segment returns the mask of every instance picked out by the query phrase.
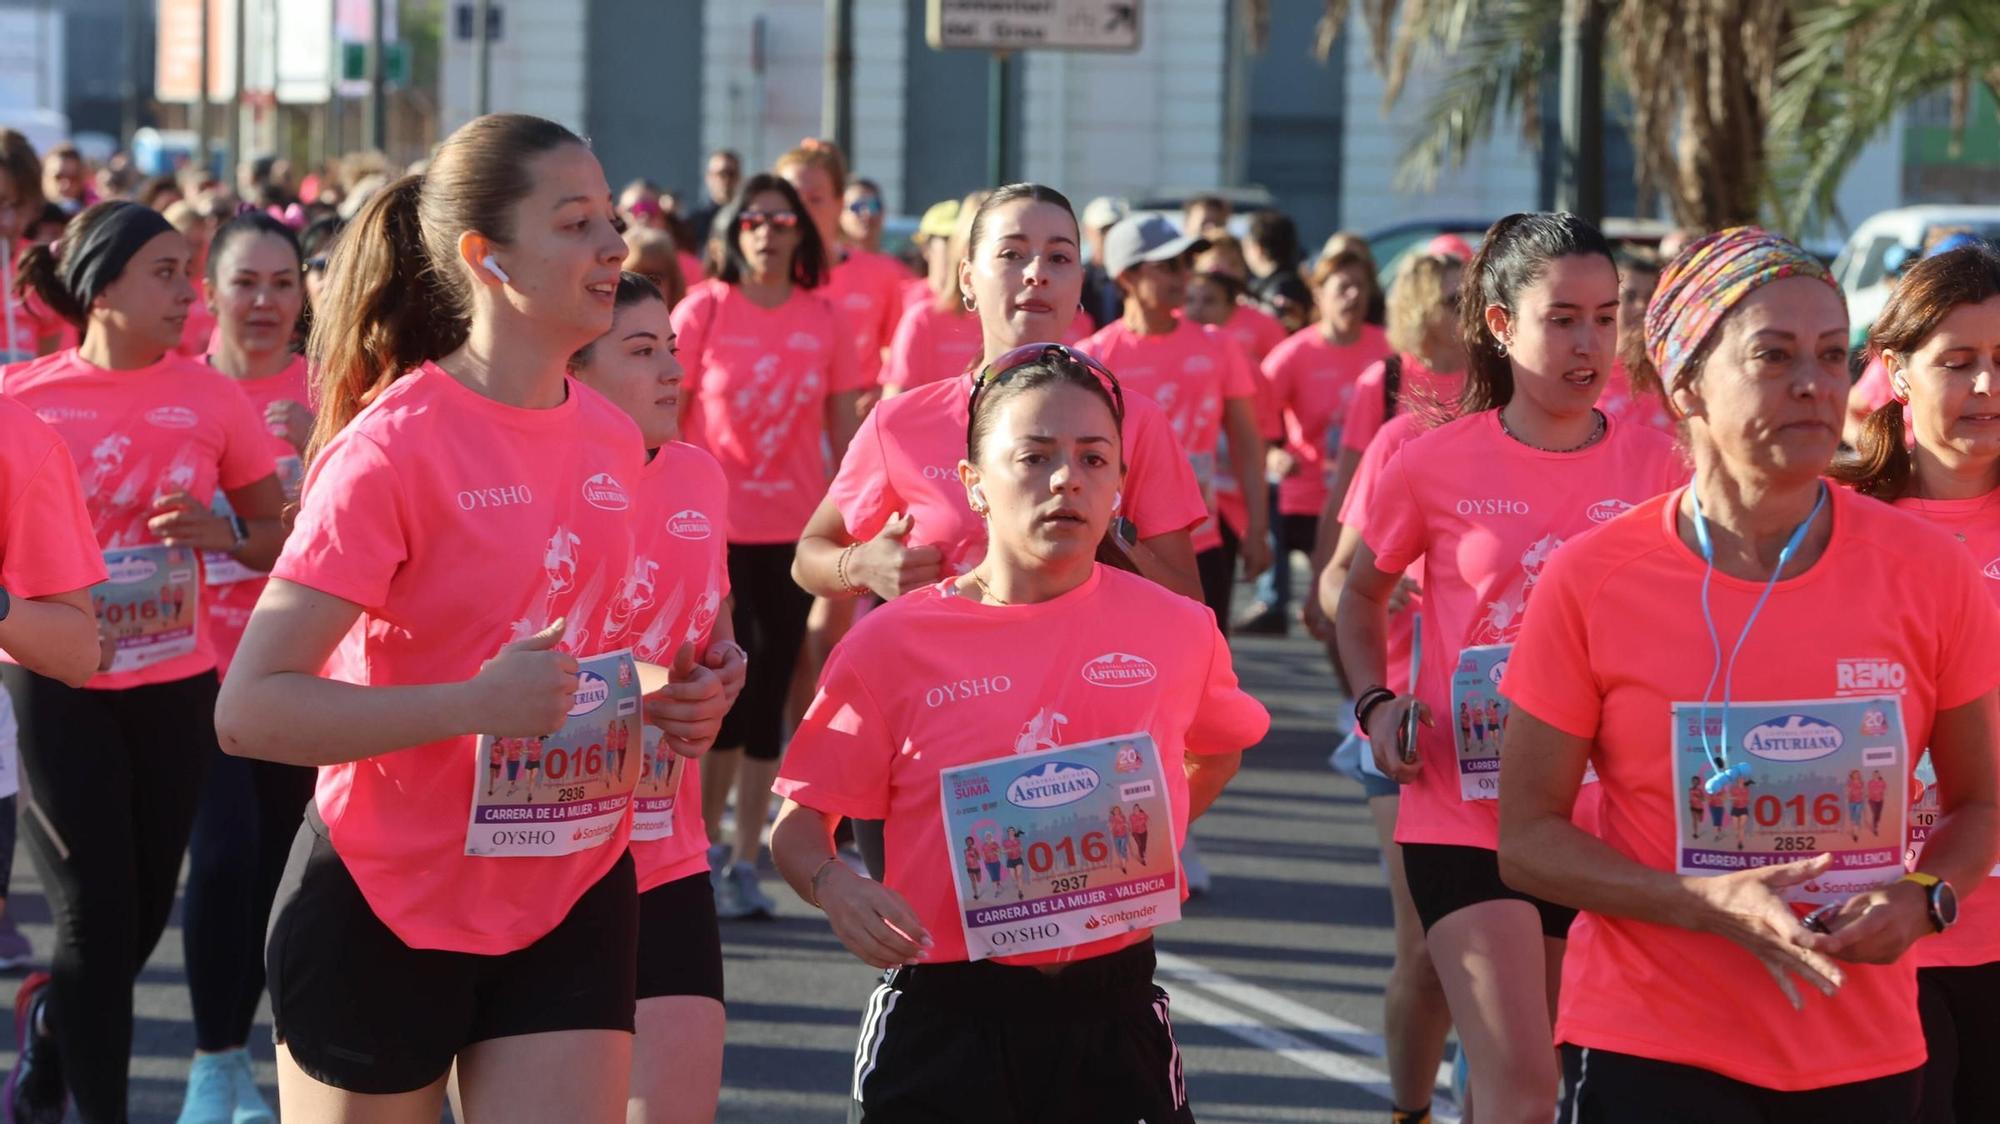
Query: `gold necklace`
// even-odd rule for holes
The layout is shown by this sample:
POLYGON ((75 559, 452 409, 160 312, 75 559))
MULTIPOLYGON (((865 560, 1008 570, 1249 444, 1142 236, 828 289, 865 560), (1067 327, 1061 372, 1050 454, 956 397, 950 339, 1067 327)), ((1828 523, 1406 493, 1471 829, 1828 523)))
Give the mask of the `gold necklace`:
POLYGON ((990 589, 976 571, 967 574, 979 589, 982 596, 1000 606, 1011 607, 1010 603, 993 594, 990 589))
POLYGON ((1591 434, 1580 444, 1565 449, 1549 449, 1533 444, 1513 432, 1506 422, 1503 411, 1495 411, 1504 434, 1516 442, 1531 449, 1559 454, 1573 453, 1589 447, 1598 441, 1605 432, 1607 423, 1605 414, 1593 408, 1594 424, 1591 434))

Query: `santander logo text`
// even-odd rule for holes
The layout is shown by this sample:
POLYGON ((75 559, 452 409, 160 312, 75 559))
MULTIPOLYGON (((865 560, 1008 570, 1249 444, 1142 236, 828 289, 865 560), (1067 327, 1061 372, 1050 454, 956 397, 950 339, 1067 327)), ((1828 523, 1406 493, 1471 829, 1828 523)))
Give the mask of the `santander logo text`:
POLYGON ((606 511, 623 511, 629 508, 629 499, 621 484, 610 473, 598 473, 585 480, 582 490, 584 499, 593 506, 606 511))
POLYGON ((697 541, 709 539, 712 534, 712 525, 704 512, 685 508, 669 517, 665 527, 671 535, 686 540, 697 541))
POLYGON ((1093 685, 1116 688, 1137 687, 1152 683, 1157 677, 1157 669, 1152 662, 1142 657, 1120 652, 1109 652, 1086 663, 1081 670, 1083 678, 1093 685))

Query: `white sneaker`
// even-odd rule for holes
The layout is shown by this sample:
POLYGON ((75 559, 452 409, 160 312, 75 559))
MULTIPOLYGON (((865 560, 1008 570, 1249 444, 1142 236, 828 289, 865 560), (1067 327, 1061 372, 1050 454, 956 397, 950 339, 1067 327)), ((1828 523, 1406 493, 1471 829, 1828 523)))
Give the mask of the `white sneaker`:
POLYGON ((1209 892, 1212 886, 1212 875, 1199 856, 1194 839, 1190 834, 1183 847, 1180 856, 1185 879, 1190 895, 1203 895, 1209 892))

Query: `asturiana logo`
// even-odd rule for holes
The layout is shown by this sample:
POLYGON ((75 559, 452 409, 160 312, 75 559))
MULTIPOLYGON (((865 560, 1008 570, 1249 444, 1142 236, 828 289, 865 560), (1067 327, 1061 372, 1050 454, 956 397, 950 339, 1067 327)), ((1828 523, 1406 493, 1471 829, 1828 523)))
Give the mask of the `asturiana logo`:
POLYGON ((1093 768, 1059 760, 1044 762, 1017 777, 1007 788, 1007 799, 1015 806, 1033 809, 1060 807, 1085 798, 1097 790, 1101 783, 1100 775, 1093 768))
POLYGON ((1751 728, 1743 736, 1743 747, 1753 755, 1768 760, 1784 762, 1804 762, 1827 756, 1839 751, 1845 742, 1839 727, 1831 723, 1804 714, 1791 714, 1772 719, 1751 728))
POLYGON ((181 406, 168 405, 157 407, 147 412, 144 416, 149 423, 162 428, 179 429, 190 429, 199 425, 199 416, 191 409, 181 406))
POLYGON ((597 709, 609 700, 611 694, 609 685, 605 678, 592 671, 585 670, 579 673, 577 689, 574 703, 568 714, 572 717, 584 715, 597 709))
POLYGON ((598 473, 588 478, 583 485, 583 498, 593 506, 606 511, 625 511, 629 506, 629 499, 621 484, 610 473, 598 473))
POLYGON ((711 523, 705 513, 690 509, 684 509, 669 517, 665 526, 669 533, 684 540, 696 541, 709 539, 712 534, 711 523))
POLYGON ((143 555, 135 554, 123 556, 117 559, 107 568, 108 578, 114 584, 132 584, 145 581, 153 577, 159 570, 155 562, 143 555))
POLYGON ((1137 687, 1154 682, 1158 673, 1154 664, 1143 657, 1121 652, 1109 652, 1086 663, 1081 670, 1083 678, 1093 685, 1117 688, 1137 687))
POLYGON ((1983 573, 1987 578, 1995 580, 2000 580, 2000 558, 1996 558, 1988 563, 1983 569, 1983 573))
POLYGON ((1593 523, 1606 523, 1636 506, 1615 497, 1599 501, 1588 508, 1586 514, 1593 523))

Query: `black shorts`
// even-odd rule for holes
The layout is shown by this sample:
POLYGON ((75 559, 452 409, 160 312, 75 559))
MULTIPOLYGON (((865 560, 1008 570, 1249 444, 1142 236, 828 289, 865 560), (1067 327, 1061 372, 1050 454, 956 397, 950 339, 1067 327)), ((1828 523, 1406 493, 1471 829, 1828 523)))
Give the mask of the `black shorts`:
POLYGON ((1283 554, 1296 553, 1311 555, 1316 546, 1319 520, 1318 514, 1275 514, 1274 521, 1275 537, 1282 553, 1277 561, 1284 561, 1283 554))
POLYGON ((1921 1091, 1922 1069, 1870 1080, 1805 1091, 1783 1092, 1749 1084, 1700 1068, 1567 1044, 1561 1045, 1565 1094, 1557 1118, 1565 1124, 1766 1124, 1797 1121, 1803 1124, 1908 1124, 1913 1121, 1921 1091))
POLYGON ((1494 900, 1520 900, 1534 906, 1540 914, 1544 936, 1565 940, 1578 911, 1551 903, 1508 887, 1500 876, 1496 851, 1484 848, 1457 845, 1401 843, 1408 888, 1424 931, 1428 933, 1437 922, 1463 908, 1494 900))
POLYGON ((499 956, 409 947, 376 916, 330 843, 318 812, 312 808, 296 837, 274 908, 266 949, 275 1041, 284 1043, 302 1070, 319 1082, 357 1094, 395 1094, 427 1088, 447 1073, 459 1052, 480 1041, 539 1032, 594 1029, 633 1031, 638 910, 633 863, 628 852, 581 898, 556 928, 524 949, 499 956))
POLYGON ((1993 1064, 2000 1055, 2000 962, 1974 966, 1920 968, 1917 974, 1919 1007, 1928 1048, 1922 1105, 1917 1118, 1922 1124, 1967 1124, 1991 1118, 2000 1107, 2000 1067, 1993 1064))
POLYGON ((636 994, 639 999, 675 996, 700 996, 724 1001, 723 961, 713 887, 705 870, 655 887, 639 895, 639 932, 636 994))
POLYGON ((1179 1050, 1173 1037, 1167 993, 1152 983, 1155 955, 1150 940, 1113 954, 1071 965, 1056 976, 990 962, 929 965, 893 970, 872 993, 864 1015, 851 1089, 850 1124, 898 1124, 949 1120, 959 1124, 1082 1124, 1142 1120, 1150 1124, 1193 1124, 1179 1050))

